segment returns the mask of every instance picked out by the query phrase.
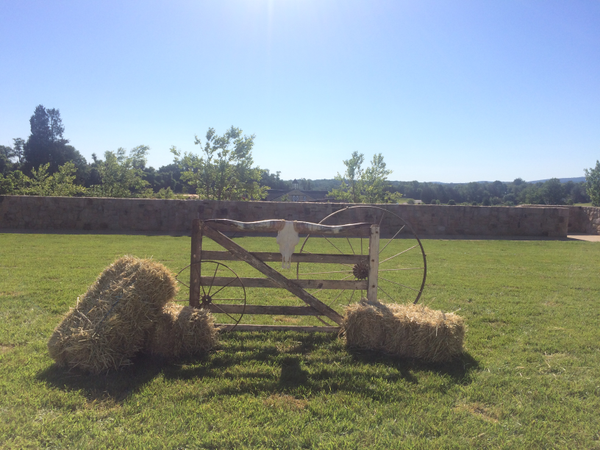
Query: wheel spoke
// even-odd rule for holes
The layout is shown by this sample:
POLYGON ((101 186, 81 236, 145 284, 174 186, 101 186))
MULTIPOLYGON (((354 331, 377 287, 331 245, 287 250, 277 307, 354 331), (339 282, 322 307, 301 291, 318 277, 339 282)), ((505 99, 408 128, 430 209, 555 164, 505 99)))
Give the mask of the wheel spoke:
POLYGON ((321 317, 323 316, 315 316, 318 320, 327 326, 331 326, 332 324, 326 321, 321 317))
POLYGON ((241 318, 241 317, 237 319, 232 316, 221 308, 218 304, 212 303, 211 303, 212 305, 221 311, 221 313, 225 314, 226 315, 230 318, 237 324, 241 318))
POLYGON ((417 270, 423 270, 423 267, 415 267, 411 268, 405 268, 387 269, 380 269, 379 272, 391 272, 398 271, 417 270))
POLYGON ((379 262, 380 265, 403 254, 413 249, 418 247, 418 245, 415 245, 405 250, 384 260, 379 262))
POLYGON ((335 297, 327 303, 327 306, 331 306, 335 301, 337 301, 346 290, 347 289, 344 289, 340 291, 336 297, 335 297))
POLYGON ((343 251, 341 250, 332 242, 326 236, 322 236, 326 241, 330 243, 340 254, 343 254, 343 251))
POLYGON ((383 289, 380 287, 378 287, 378 291, 380 290, 392 300, 392 302, 395 302, 395 299, 383 289))
POLYGON ((354 255, 357 253, 355 252, 350 240, 349 237, 346 237, 346 239, 349 245, 351 250, 354 255))
POLYGON ((347 305, 350 305, 354 296, 356 292, 356 290, 353 290, 351 294, 350 298, 347 305))
POLYGON ((223 286, 216 292, 211 296, 214 297, 220 292, 224 289, 232 284, 237 279, 232 278, 227 284, 223 286))
POLYGON ((210 283, 208 292, 208 296, 210 296, 210 292, 212 288, 214 281, 214 280, 216 277, 217 272, 220 264, 217 263, 215 269, 212 279, 210 283))
MULTIPOLYGON (((382 280, 384 280, 388 282, 405 288, 418 292, 420 292, 420 290, 394 281, 381 277, 379 278, 382 280)), ((378 288, 379 290, 379 285, 378 288)))
POLYGON ((390 243, 395 239, 398 234, 400 234, 405 227, 407 225, 403 225, 396 233, 392 238, 390 238, 383 248, 379 252, 380 255, 390 243))

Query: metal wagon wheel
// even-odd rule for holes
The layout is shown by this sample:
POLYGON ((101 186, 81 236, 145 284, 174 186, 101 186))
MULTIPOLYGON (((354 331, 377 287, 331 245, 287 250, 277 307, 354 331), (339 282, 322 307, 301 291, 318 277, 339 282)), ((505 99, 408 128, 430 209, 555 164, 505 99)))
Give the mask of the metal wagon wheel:
MULTIPOLYGON (((347 223, 368 222, 380 225, 378 298, 383 301, 397 303, 418 302, 424 289, 427 272, 426 255, 420 240, 409 224, 398 215, 384 208, 376 206, 350 206, 330 214, 318 223, 328 225, 337 225, 347 223)), ((367 279, 369 267, 368 262, 369 238, 334 238, 310 234, 304 240, 298 253, 345 254, 364 255, 364 261, 353 265, 320 265, 312 263, 297 263, 296 273, 297 279, 322 279, 355 280, 367 279)), ((366 291, 343 290, 335 291, 313 290, 311 293, 337 311, 343 314, 343 307, 366 296, 366 291)))
MULTIPOLYGON (((228 266, 220 262, 207 260, 201 262, 200 295, 200 308, 207 309, 216 315, 216 319, 220 322, 219 325, 223 325, 222 331, 232 331, 241 320, 244 315, 246 304, 246 291, 243 283, 239 276, 228 266)), ((191 264, 181 270, 176 276, 177 281, 189 289, 189 285, 181 280, 189 280, 189 271, 191 264)))

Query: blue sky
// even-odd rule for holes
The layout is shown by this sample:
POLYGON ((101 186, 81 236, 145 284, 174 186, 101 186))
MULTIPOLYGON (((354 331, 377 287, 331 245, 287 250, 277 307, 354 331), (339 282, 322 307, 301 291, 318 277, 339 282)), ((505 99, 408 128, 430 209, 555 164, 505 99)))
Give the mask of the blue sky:
POLYGON ((280 171, 282 178, 334 178, 353 151, 363 152, 369 161, 374 153, 382 153, 394 180, 461 182, 584 176, 583 169, 593 167, 600 156, 600 0, 407 1, 299 0, 130 1, 46 0, 1 1, 0 6, 0 145, 12 145, 12 138, 29 136, 29 120, 37 104, 60 109, 67 139, 87 158, 121 147, 150 146, 149 164, 156 168, 173 162, 168 148, 199 152, 193 136, 203 138, 210 126, 220 134, 233 125, 255 136, 254 163, 273 172, 280 171))

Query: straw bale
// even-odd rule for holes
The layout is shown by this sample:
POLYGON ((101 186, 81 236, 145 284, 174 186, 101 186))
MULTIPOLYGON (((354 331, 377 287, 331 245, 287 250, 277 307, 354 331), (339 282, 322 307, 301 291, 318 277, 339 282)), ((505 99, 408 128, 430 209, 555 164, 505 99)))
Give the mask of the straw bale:
POLYGON ((146 352, 152 355, 167 358, 191 357, 205 354, 215 346, 217 341, 217 330, 214 325, 214 318, 208 310, 195 308, 170 302, 163 309, 162 315, 158 319, 152 333, 146 343, 146 352))
POLYGON ((458 315, 431 309, 422 305, 385 304, 363 300, 346 308, 346 313, 342 324, 346 339, 347 346, 355 348, 380 351, 395 356, 415 358, 430 362, 446 362, 463 353, 463 343, 465 332, 464 320, 458 315))
POLYGON ((160 263, 147 259, 141 259, 131 256, 125 256, 117 260, 103 271, 83 296, 79 298, 76 306, 70 310, 55 330, 48 343, 49 354, 60 365, 96 373, 118 368, 130 364, 130 358, 143 348, 147 335, 162 312, 163 306, 175 296, 177 288, 176 281, 171 272, 160 263))

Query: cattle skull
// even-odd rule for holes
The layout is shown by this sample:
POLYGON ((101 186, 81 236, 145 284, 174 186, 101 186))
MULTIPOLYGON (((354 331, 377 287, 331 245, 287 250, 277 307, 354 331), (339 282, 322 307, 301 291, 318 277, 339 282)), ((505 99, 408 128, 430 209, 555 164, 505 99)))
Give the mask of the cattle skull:
POLYGON ((291 269, 291 257, 294 251, 295 247, 299 242, 299 237, 297 232, 294 227, 294 222, 290 221, 286 221, 284 227, 278 233, 276 241, 279 245, 280 251, 282 255, 282 269, 291 269))

